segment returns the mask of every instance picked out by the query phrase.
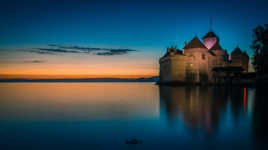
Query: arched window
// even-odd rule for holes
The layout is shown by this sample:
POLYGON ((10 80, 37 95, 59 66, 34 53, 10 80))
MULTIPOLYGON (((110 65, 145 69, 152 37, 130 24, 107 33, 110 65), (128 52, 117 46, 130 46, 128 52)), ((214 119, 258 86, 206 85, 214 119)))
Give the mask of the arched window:
POLYGON ((205 54, 202 54, 202 59, 205 60, 206 58, 205 54))

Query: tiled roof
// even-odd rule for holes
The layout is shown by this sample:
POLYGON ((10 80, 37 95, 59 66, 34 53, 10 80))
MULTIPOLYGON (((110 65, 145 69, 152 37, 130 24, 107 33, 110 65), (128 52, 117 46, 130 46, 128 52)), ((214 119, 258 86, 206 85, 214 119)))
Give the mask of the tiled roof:
POLYGON ((216 56, 214 52, 213 54, 213 51, 208 51, 208 54, 209 52, 212 56, 216 56))
POLYGON ((202 39, 211 37, 215 37, 218 38, 216 34, 213 32, 211 31, 207 33, 202 39))
POLYGON ((231 55, 241 55, 242 53, 241 49, 237 46, 232 52, 231 55))
POLYGON ((182 49, 200 48, 206 48, 204 44, 200 41, 198 37, 195 36, 187 45, 184 45, 186 46, 182 49))
POLYGON ((214 44, 214 46, 209 50, 223 50, 219 43, 220 42, 216 42, 216 44, 214 44))

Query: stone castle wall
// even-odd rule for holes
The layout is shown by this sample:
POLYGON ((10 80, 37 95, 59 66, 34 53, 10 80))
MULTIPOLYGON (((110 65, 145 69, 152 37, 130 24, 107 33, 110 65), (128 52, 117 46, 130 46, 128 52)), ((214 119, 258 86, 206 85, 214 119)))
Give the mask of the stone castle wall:
POLYGON ((165 83, 167 82, 171 82, 172 81, 171 74, 171 62, 169 57, 165 57, 167 58, 164 58, 159 61, 160 65, 160 72, 159 81, 165 83))
POLYGON ((192 48, 194 49, 185 50, 184 52, 187 57, 186 72, 186 81, 195 83, 206 82, 209 80, 209 76, 208 74, 209 70, 208 63, 209 59, 209 55, 207 49, 201 48, 192 48))
MULTIPOLYGON (((194 49, 185 50, 183 54, 174 54, 165 57, 160 60, 160 82, 165 83, 169 83, 173 82, 180 83, 215 83, 215 73, 211 70, 215 67, 240 66, 247 68, 248 64, 248 59, 242 56, 235 57, 231 64, 228 60, 228 55, 225 51, 217 50, 213 51, 214 55, 210 54, 207 49, 199 48, 192 48, 194 49)), ((216 82, 221 82, 220 80, 216 82)))
POLYGON ((172 80, 176 82, 185 82, 185 68, 187 61, 187 57, 182 55, 176 55, 172 57, 171 58, 171 69, 172 73, 171 71, 172 80))
POLYGON ((173 55, 160 60, 160 81, 163 82, 167 83, 172 82, 185 82, 185 65, 187 60, 185 56, 181 55, 173 55))
POLYGON ((219 40, 217 36, 213 32, 209 32, 203 40, 208 38, 211 40, 216 40, 212 49, 208 48, 195 36, 192 41, 191 39, 190 43, 186 43, 184 48, 182 50, 177 50, 175 46, 167 49, 167 53, 159 60, 160 66, 160 77, 159 82, 162 83, 201 83, 199 84, 216 83, 214 82, 220 83, 227 75, 223 72, 214 72, 212 68, 219 67, 228 67, 232 66, 239 67, 243 67, 247 72, 248 68, 248 64, 249 58, 247 54, 243 52, 238 48, 232 52, 232 61, 230 62, 228 54, 226 50, 222 49, 218 42, 219 40))

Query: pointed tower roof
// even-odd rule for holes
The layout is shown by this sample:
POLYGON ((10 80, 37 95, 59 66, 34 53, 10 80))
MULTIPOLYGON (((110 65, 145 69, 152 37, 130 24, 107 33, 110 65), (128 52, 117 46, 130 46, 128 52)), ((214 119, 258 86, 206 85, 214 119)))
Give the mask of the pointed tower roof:
POLYGON ((185 46, 183 49, 200 48, 206 48, 204 44, 201 42, 197 36, 196 36, 186 45, 185 46))
POLYGON ((214 43, 214 46, 209 50, 223 50, 218 41, 215 45, 214 43))
POLYGON ((208 32, 202 39, 207 38, 216 37, 218 40, 218 36, 212 31, 208 32))
MULTIPOLYGON (((209 49, 210 49, 217 43, 219 43, 219 39, 217 35, 212 31, 211 31, 207 33, 202 39, 205 46, 209 49)), ((215 45, 218 46, 214 48, 219 48, 219 45, 215 45)))
POLYGON ((241 49, 240 49, 238 45, 232 52, 231 55, 241 55, 242 53, 241 49))

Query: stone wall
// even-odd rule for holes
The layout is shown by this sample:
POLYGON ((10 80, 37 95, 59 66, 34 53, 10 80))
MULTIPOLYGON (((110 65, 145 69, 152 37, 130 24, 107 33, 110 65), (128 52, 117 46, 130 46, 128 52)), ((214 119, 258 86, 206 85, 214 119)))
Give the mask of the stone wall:
POLYGON ((167 82, 171 82, 172 81, 171 74, 171 62, 169 56, 167 56, 167 57, 160 59, 159 64, 160 62, 160 74, 159 81, 163 83, 167 82))
POLYGON ((175 82, 184 82, 185 80, 185 68, 186 58, 184 55, 180 55, 176 54, 178 55, 173 55, 165 57, 160 60, 160 82, 164 83, 175 82))
POLYGON ((186 56, 182 55, 173 55, 175 56, 171 57, 171 77, 173 81, 178 82, 185 82, 185 65, 187 61, 187 60, 186 56))
POLYGON ((184 52, 188 59, 187 58, 186 71, 186 82, 191 83, 201 83, 208 82, 208 64, 209 54, 207 50, 208 49, 200 48, 192 48, 194 49, 189 49, 184 51, 184 52))
POLYGON ((214 55, 210 55, 208 65, 209 65, 208 69, 209 67, 209 82, 211 83, 215 83, 215 82, 219 83, 223 82, 223 80, 221 77, 220 80, 217 79, 217 82, 216 79, 221 74, 217 73, 217 74, 211 70, 215 67, 224 67, 229 65, 228 58, 228 53, 227 55, 226 51, 220 50, 214 50, 212 51, 214 55))
POLYGON ((159 60, 160 66, 160 77, 159 82, 162 83, 199 83, 204 84, 217 82, 218 83, 224 82, 224 78, 219 78, 219 76, 225 76, 223 75, 214 73, 212 70, 214 67, 237 66, 241 66, 246 69, 248 68, 248 57, 243 55, 232 57, 232 64, 228 60, 228 55, 226 51, 222 50, 214 50, 211 52, 204 48, 191 48, 183 51, 182 53, 177 53, 174 51, 170 51, 163 57, 159 60))

